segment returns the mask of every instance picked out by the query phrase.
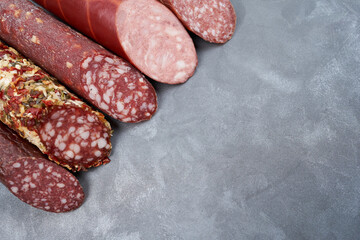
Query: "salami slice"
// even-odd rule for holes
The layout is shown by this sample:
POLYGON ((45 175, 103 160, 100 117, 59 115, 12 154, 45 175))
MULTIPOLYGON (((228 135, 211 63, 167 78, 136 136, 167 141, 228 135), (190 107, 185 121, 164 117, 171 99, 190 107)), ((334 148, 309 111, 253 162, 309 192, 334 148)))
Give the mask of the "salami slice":
POLYGON ((182 22, 186 28, 207 41, 215 43, 224 43, 231 39, 234 33, 236 25, 236 14, 230 0, 158 0, 170 8, 182 22))
POLYGON ((67 212, 76 209, 83 203, 84 197, 84 192, 79 182, 72 174, 61 167, 51 162, 43 156, 39 150, 5 126, 4 124, 0 123, 0 181, 17 197, 22 201, 36 208, 51 212, 67 212))
POLYGON ((0 4, 0 37, 27 57, 46 70, 79 95, 109 115, 123 122, 138 122, 150 119, 157 110, 157 97, 154 89, 141 73, 126 61, 116 56, 46 13, 27 0, 2 0, 0 4))
POLYGON ((16 131, 22 136, 38 147, 42 152, 48 155, 51 160, 74 171, 83 170, 90 167, 100 165, 109 162, 111 129, 109 124, 101 113, 94 111, 87 105, 60 85, 57 81, 31 62, 19 55, 17 51, 7 46, 0 42, 0 120, 16 131))
POLYGON ((106 0, 35 0, 38 3, 54 14, 66 21, 67 23, 93 39, 126 59, 146 75, 155 80, 163 83, 174 84, 182 83, 188 80, 194 73, 197 63, 197 58, 195 48, 191 38, 181 23, 172 12, 156 0, 114 0, 110 1, 106 0))

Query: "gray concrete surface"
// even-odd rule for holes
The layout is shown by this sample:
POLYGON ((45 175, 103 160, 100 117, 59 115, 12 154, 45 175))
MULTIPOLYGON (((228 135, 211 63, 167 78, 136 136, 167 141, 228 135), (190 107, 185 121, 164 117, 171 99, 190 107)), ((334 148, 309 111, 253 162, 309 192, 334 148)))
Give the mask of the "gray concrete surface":
POLYGON ((360 0, 232 0, 239 19, 235 37, 225 45, 217 46, 193 37, 198 50, 199 64, 196 75, 185 84, 177 86, 155 84, 159 97, 159 109, 153 120, 140 124, 124 124, 112 120, 114 129, 112 163, 78 175, 87 195, 86 201, 80 209, 66 214, 51 214, 33 208, 21 202, 0 185, 0 239, 117 239, 122 240, 259 239, 299 239, 333 240, 360 239, 360 73, 360 0))

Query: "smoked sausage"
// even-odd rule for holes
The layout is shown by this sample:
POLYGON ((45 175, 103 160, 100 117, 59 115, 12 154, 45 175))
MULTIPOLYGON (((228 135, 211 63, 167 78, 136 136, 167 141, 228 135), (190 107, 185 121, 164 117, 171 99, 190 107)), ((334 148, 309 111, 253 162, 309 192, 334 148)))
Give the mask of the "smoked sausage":
POLYGON ((0 37, 6 42, 40 66, 80 96, 109 115, 124 122, 137 122, 150 119, 157 109, 157 100, 155 90, 142 74, 127 62, 111 53, 48 14, 43 10, 26 0, 1 0, 0 5, 0 37))
POLYGON ((156 0, 47 0, 34 0, 39 4, 65 21, 78 30, 129 61, 142 72, 149 77, 155 80, 163 83, 174 84, 182 83, 189 79, 194 73, 197 63, 197 58, 195 48, 191 38, 181 23, 172 12, 156 0))
POLYGON ((37 149, 31 144, 20 137, 14 132, 0 122, 0 180, 11 192, 22 201, 36 208, 51 212, 67 212, 76 209, 83 203, 84 197, 84 192, 79 182, 72 174, 56 164, 51 162, 37 149))
POLYGON ((87 105, 74 95, 67 90, 45 72, 28 60, 23 57, 14 49, 0 42, 0 120, 35 145, 53 161, 74 171, 83 170, 93 166, 97 166, 109 162, 108 158, 111 148, 111 129, 109 124, 101 113, 94 111, 87 105))
POLYGON ((231 39, 234 33, 236 24, 236 14, 230 0, 158 0, 161 2, 174 12, 174 13, 182 22, 186 28, 207 41, 214 43, 224 43, 231 39))

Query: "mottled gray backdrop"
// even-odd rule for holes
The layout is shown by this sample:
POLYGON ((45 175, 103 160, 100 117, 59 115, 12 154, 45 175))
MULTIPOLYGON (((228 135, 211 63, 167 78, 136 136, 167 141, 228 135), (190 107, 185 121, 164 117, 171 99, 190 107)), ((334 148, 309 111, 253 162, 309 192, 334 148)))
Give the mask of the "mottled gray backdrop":
POLYGON ((237 29, 233 39, 225 45, 219 46, 207 43, 193 36, 198 51, 199 63, 195 76, 184 85, 172 86, 155 83, 159 98, 159 110, 152 120, 141 124, 127 124, 111 121, 114 128, 112 163, 78 175, 87 195, 84 205, 72 213, 54 214, 35 209, 23 203, 10 194, 5 187, 0 186, 0 239, 64 239, 179 240, 296 239, 333 240, 360 239, 360 43, 360 0, 232 0, 238 16, 237 29))

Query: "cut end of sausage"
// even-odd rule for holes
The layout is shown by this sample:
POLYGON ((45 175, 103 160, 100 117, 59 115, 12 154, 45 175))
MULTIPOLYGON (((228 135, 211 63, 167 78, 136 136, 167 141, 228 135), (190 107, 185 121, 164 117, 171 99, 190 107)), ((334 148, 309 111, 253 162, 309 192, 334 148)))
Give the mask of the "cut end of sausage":
POLYGON ((97 115, 90 111, 87 111, 82 108, 78 108, 63 106, 59 107, 53 107, 49 112, 48 117, 41 125, 39 129, 39 135, 46 148, 49 158, 61 165, 66 167, 74 171, 85 169, 94 166, 98 166, 104 163, 104 160, 108 158, 111 148, 111 144, 110 140, 111 134, 110 129, 104 125, 97 115))
POLYGON ((236 14, 234 8, 229 0, 201 0, 197 1, 177 0, 160 0, 174 12, 188 29, 205 40, 214 43, 224 43, 231 39, 234 33, 236 25, 236 14))
POLYGON ((82 63, 81 67, 82 75, 83 87, 90 99, 96 106, 109 115, 123 122, 137 122, 149 120, 157 110, 157 98, 156 93, 153 87, 145 78, 142 74, 127 62, 119 58, 100 54, 95 54, 85 58, 82 63))
POLYGON ((194 74, 197 63, 197 57, 193 41, 181 23, 172 12, 159 2, 146 0, 140 0, 136 1, 125 1, 119 5, 117 16, 118 37, 122 47, 126 53, 128 58, 138 69, 151 78, 157 81, 170 84, 177 84, 185 82, 194 74))
POLYGON ((74 210, 81 206, 84 200, 84 192, 77 179, 69 172, 44 158, 25 157, 11 161, 11 173, 3 181, 9 190, 22 201, 36 208, 51 212, 60 213, 74 210))

